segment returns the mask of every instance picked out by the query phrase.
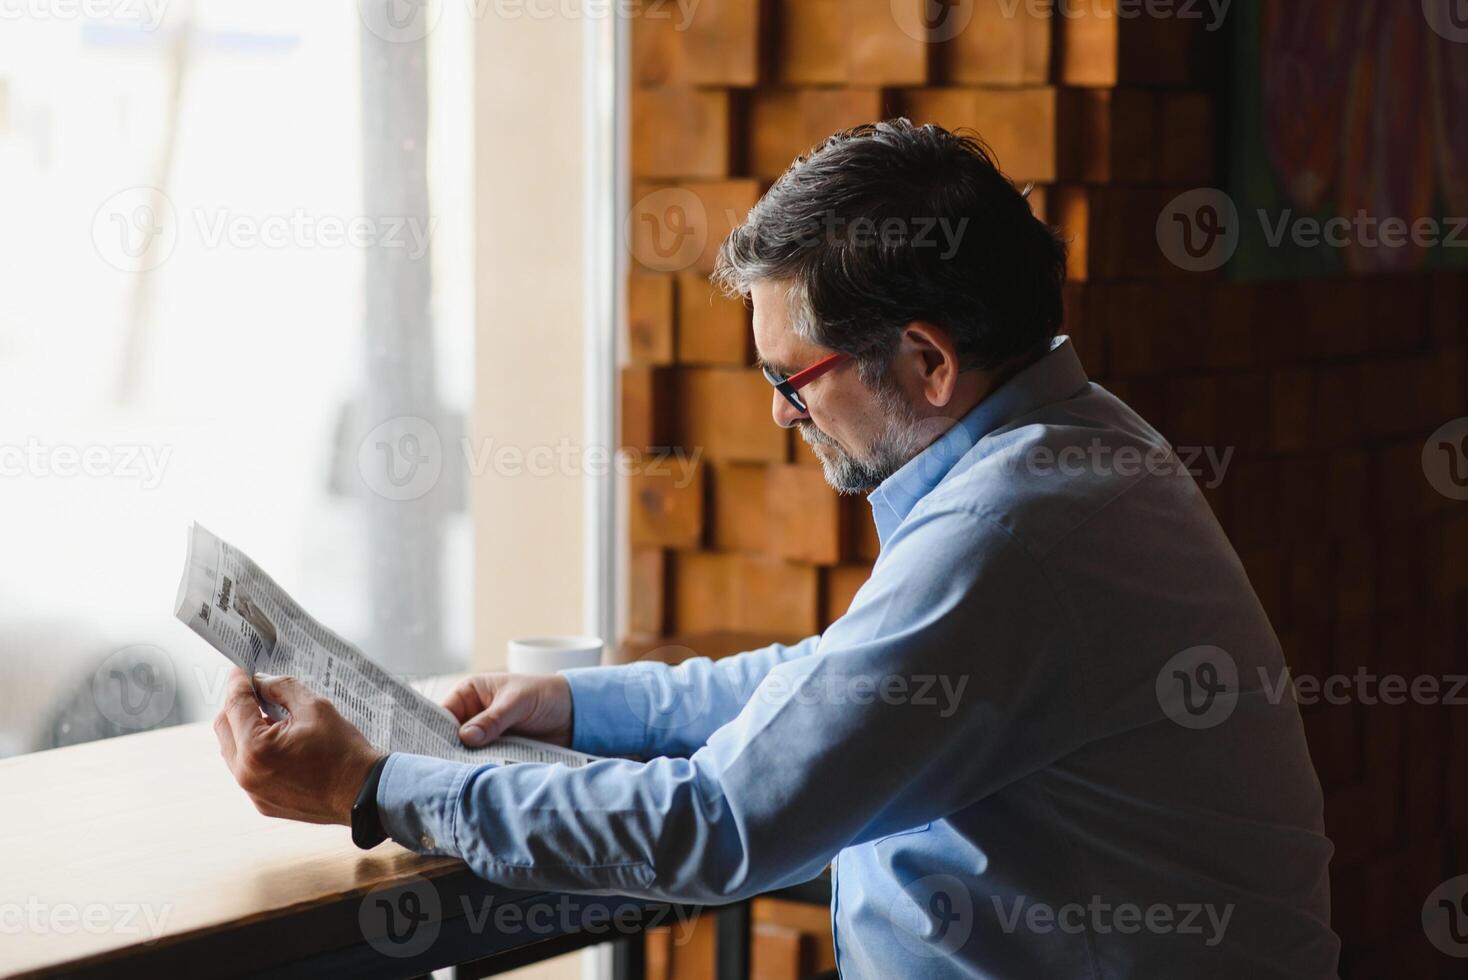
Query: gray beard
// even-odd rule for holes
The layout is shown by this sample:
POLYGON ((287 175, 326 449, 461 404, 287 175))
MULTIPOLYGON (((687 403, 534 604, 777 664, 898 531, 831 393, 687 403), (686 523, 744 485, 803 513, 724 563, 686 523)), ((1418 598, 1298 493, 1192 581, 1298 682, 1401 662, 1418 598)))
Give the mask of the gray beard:
POLYGON ((815 451, 822 464, 826 481, 840 494, 852 495, 870 492, 926 448, 919 429, 919 419, 910 406, 895 389, 883 386, 878 392, 878 400, 886 421, 884 427, 868 450, 860 456, 850 455, 834 440, 808 421, 798 423, 800 435, 815 451))

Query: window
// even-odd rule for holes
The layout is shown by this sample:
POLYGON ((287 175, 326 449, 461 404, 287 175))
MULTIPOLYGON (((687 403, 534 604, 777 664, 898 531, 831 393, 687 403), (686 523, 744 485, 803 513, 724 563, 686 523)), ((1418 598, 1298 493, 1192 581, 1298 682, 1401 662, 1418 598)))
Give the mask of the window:
POLYGON ((0 756, 129 731, 132 719, 108 700, 170 672, 177 695, 164 720, 206 717, 228 665, 170 616, 189 523, 196 520, 249 553, 320 619, 395 672, 440 672, 467 664, 471 625, 471 550, 459 438, 472 387, 472 142, 469 26, 463 8, 450 4, 427 38, 390 37, 358 16, 358 5, 225 0, 162 4, 124 0, 111 4, 24 4, 7 9, 0 44, 0 267, 0 681, 0 756))

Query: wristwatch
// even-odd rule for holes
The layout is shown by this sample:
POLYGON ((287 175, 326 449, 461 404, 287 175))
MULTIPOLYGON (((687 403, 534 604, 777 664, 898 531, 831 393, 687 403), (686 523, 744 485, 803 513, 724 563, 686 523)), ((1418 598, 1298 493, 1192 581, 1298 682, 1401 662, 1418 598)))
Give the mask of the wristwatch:
POLYGON ((382 825, 377 803, 377 792, 383 770, 390 756, 385 755, 373 765, 351 809, 351 828, 353 844, 364 850, 369 850, 380 844, 388 837, 382 825))

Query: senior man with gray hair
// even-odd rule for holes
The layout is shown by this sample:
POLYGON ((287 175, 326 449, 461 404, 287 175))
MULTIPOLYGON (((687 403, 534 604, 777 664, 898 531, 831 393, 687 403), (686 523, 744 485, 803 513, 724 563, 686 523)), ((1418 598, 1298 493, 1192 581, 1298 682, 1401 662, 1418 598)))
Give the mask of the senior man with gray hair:
POLYGON ((1279 643, 1230 544, 1166 439, 1116 397, 1090 381, 1060 328, 1065 248, 975 139, 898 120, 842 132, 794 164, 724 243, 715 279, 753 302, 755 341, 778 425, 798 428, 839 492, 867 494, 881 547, 872 575, 843 616, 820 635, 719 660, 593 668, 547 677, 488 674, 468 679, 447 701, 470 745, 513 731, 613 757, 578 769, 547 765, 477 766, 375 751, 324 701, 286 680, 268 690, 293 712, 287 723, 262 718, 243 679, 219 721, 226 758, 263 811, 300 819, 348 823, 354 799, 368 799, 376 832, 417 850, 461 856, 481 876, 512 886, 717 904, 834 872, 833 931, 840 970, 851 977, 1316 978, 1335 976, 1339 944, 1329 925, 1328 858, 1321 795, 1295 704, 1257 682, 1285 670, 1279 643))

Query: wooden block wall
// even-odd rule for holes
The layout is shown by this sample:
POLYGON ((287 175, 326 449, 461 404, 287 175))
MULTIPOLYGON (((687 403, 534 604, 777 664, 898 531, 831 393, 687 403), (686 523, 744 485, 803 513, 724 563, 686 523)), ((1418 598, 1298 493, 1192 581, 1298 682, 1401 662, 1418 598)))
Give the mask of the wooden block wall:
MULTIPOLYGON (((977 0, 971 25, 952 37, 914 39, 904 5, 881 0, 704 0, 686 32, 650 20, 635 22, 632 149, 635 220, 622 432, 631 447, 674 445, 699 456, 696 479, 684 486, 643 476, 632 481, 631 625, 644 638, 706 630, 748 630, 797 638, 841 616, 868 574, 877 546, 865 501, 837 498, 823 483, 813 455, 770 421, 771 393, 753 367, 747 310, 713 294, 705 280, 720 240, 792 159, 840 128, 894 114, 979 130, 1015 181, 1035 184, 1031 202, 1072 241, 1066 323, 1092 376, 1125 398, 1176 443, 1234 453, 1221 484, 1204 490, 1241 556, 1298 673, 1448 673, 1468 669, 1468 515, 1425 484, 1420 460, 1424 439, 1442 422, 1468 414, 1468 279, 1444 272, 1342 281, 1237 283, 1176 268, 1158 248, 1154 227, 1166 204, 1183 191, 1216 185, 1214 138, 1223 102, 1205 84, 1211 52, 1196 22, 1097 16, 1111 0, 1079 5, 1091 15, 1051 21, 1029 5, 977 0)), ((1423 899, 1439 881, 1468 870, 1468 783, 1451 763, 1468 744, 1468 708, 1307 706, 1304 721, 1327 794, 1327 822, 1338 851, 1333 873, 1336 924, 1344 939, 1343 977, 1380 977, 1387 965, 1412 964, 1411 976, 1450 976, 1450 963, 1426 945, 1418 919, 1423 899)), ((801 947, 770 933, 788 961, 801 947)))

